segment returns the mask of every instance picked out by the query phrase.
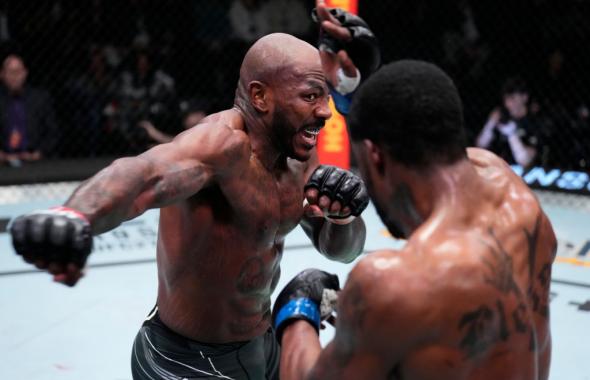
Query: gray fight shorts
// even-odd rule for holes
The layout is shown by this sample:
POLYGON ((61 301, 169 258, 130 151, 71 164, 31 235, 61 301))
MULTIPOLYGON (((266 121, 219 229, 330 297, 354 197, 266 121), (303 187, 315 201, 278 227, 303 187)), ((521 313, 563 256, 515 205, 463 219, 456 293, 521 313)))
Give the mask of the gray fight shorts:
POLYGON ((131 362, 133 379, 137 380, 226 379, 249 379, 253 380, 278 379, 280 350, 271 328, 263 335, 246 342, 241 342, 217 344, 201 343, 184 337, 170 330, 159 318, 156 307, 149 315, 136 336, 133 347, 131 362))

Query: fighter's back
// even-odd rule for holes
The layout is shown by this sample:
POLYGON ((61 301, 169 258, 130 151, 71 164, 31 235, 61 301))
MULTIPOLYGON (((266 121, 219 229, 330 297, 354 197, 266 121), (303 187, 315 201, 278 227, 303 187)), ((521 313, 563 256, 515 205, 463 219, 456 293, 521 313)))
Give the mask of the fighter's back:
MULTIPOLYGON (((182 335, 206 342, 243 341, 264 333, 269 327, 270 295, 277 283, 284 236, 296 226, 303 214, 303 165, 294 163, 288 167, 278 177, 263 166, 252 153, 247 156, 231 158, 239 161, 235 170, 226 176, 219 176, 208 186, 186 200, 161 209, 158 248, 159 291, 158 300, 160 318, 170 327, 182 335), (181 316, 177 309, 184 310, 181 316)), ((211 116, 205 122, 213 125, 205 128, 228 128, 243 131, 243 121, 237 112, 230 110, 211 116)), ((228 169, 233 165, 224 163, 228 169)), ((246 153, 252 150, 248 145, 246 153)))
POLYGON ((411 237, 402 251, 381 251, 366 257, 352 272, 342 296, 343 308, 355 302, 356 312, 365 313, 363 323, 368 330, 363 339, 369 351, 378 356, 389 369, 390 378, 410 380, 423 379, 491 379, 547 379, 551 346, 549 328, 548 302, 550 274, 556 246, 553 230, 534 195, 503 161, 490 153, 479 150, 469 150, 469 157, 482 181, 480 191, 456 203, 450 202, 447 208, 437 210, 411 237), (358 301, 351 301, 355 286, 361 287, 364 312, 358 301))

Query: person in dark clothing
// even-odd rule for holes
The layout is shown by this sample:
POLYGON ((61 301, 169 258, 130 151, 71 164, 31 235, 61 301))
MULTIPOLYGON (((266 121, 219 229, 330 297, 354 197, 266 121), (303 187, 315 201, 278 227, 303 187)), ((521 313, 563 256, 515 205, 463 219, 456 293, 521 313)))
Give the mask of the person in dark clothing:
POLYGON ((3 85, 0 89, 0 162, 6 162, 16 164, 22 161, 34 161, 54 154, 58 138, 58 132, 51 100, 48 92, 25 85, 28 73, 27 69, 22 58, 16 55, 10 55, 3 61, 0 75, 3 85))
POLYGON ((493 110, 475 142, 478 147, 487 149, 497 154, 510 164, 518 164, 525 167, 530 166, 535 161, 539 144, 538 127, 529 116, 529 93, 523 81, 517 78, 511 78, 505 82, 502 91, 502 107, 493 110))

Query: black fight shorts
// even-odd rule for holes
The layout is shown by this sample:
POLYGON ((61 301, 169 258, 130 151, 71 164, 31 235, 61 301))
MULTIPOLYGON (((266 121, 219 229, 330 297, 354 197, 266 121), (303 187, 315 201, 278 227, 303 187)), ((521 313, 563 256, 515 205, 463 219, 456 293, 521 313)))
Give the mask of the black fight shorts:
POLYGON ((162 323, 158 315, 156 307, 150 314, 139 331, 134 342, 131 361, 133 379, 138 380, 229 379, 249 380, 278 379, 280 350, 271 328, 263 335, 246 342, 241 342, 218 344, 201 343, 184 337, 174 332, 162 323))

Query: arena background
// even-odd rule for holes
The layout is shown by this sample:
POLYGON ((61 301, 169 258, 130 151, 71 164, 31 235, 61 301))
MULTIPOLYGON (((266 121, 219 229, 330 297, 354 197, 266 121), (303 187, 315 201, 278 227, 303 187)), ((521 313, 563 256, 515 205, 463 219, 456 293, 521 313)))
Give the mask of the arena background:
MULTIPOLYGON (((201 112, 208 113, 231 106, 242 55, 254 39, 273 31, 289 32, 315 44, 316 31, 308 16, 315 2, 292 0, 96 0, 83 2, 71 0, 43 0, 35 1, 0 1, 0 43, 2 58, 15 54, 22 57, 28 71, 27 85, 47 95, 54 112, 45 112, 40 159, 32 161, 13 155, 0 156, 0 379, 129 379, 130 342, 155 299, 154 239, 157 226, 157 211, 152 211, 97 239, 88 274, 75 289, 67 289, 51 283, 49 277, 22 263, 13 251, 5 227, 12 216, 63 202, 74 186, 118 157, 136 154, 181 131, 185 115, 201 112)), ((405 58, 422 59, 437 63, 453 77, 463 98, 469 139, 473 144, 492 109, 501 103, 501 88, 507 79, 521 77, 530 95, 530 118, 534 121, 538 154, 526 168, 514 164, 513 169, 536 191, 557 232, 559 247, 552 285, 552 323, 555 345, 551 379, 590 379, 588 352, 590 313, 590 130, 588 123, 590 44, 590 2, 571 0, 517 0, 502 2, 487 0, 359 0, 358 11, 379 37, 385 62, 405 58)), ((327 262, 315 254, 299 229, 288 240, 280 286, 299 270, 312 265, 337 272, 343 282, 351 267, 327 262)), ((367 250, 402 244, 388 238, 372 207, 366 214, 371 233, 367 250)), ((332 330, 322 334, 323 343, 330 339, 332 330)), ((3 131, 1 152, 8 138, 3 131)))

